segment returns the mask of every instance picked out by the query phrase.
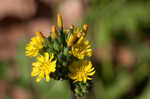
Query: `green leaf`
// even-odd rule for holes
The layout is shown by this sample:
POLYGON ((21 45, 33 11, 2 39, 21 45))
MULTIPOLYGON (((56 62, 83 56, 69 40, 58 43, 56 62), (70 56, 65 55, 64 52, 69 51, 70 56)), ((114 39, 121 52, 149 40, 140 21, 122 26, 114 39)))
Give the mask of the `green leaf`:
POLYGON ((67 56, 69 55, 69 48, 64 48, 64 55, 67 56))

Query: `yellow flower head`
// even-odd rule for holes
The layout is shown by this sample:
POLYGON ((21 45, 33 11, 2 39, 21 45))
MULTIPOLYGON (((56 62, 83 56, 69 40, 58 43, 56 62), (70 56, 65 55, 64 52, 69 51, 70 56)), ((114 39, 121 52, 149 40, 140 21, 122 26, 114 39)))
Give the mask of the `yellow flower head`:
POLYGON ((93 68, 92 65, 91 61, 82 60, 77 62, 76 61, 71 64, 71 66, 69 66, 69 71, 72 72, 68 74, 70 75, 68 75, 70 79, 74 80, 74 82, 81 81, 79 82, 83 81, 85 84, 87 81, 88 80, 92 80, 92 78, 88 76, 91 76, 95 74, 94 66, 93 68))
POLYGON ((84 39, 83 41, 84 37, 82 37, 77 41, 78 42, 74 44, 71 48, 71 49, 69 53, 78 58, 79 59, 84 59, 85 56, 90 56, 88 57, 92 56, 92 51, 90 43, 89 44, 88 40, 84 41, 84 39))
POLYGON ((37 57, 37 60, 39 61, 32 63, 33 67, 33 69, 31 73, 31 76, 34 77, 38 75, 37 79, 35 80, 38 82, 43 78, 46 76, 46 82, 50 81, 50 74, 51 72, 55 72, 56 71, 55 67, 56 69, 56 60, 52 61, 54 57, 54 54, 52 53, 50 54, 46 52, 45 54, 44 52, 45 56, 40 55, 40 56, 37 57))
POLYGON ((43 48, 44 37, 40 32, 36 32, 36 36, 31 38, 31 40, 27 45, 25 49, 26 49, 26 56, 34 57, 37 56, 38 52, 39 54, 39 50, 43 48))

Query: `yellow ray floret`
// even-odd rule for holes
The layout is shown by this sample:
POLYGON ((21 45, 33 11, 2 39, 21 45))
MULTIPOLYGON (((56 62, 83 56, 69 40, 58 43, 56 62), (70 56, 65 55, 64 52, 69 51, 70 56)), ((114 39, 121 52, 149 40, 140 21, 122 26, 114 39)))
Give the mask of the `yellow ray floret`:
POLYGON ((74 80, 74 82, 81 81, 79 82, 83 81, 85 84, 87 81, 88 80, 92 80, 91 75, 92 77, 95 73, 94 67, 92 67, 92 65, 91 61, 81 60, 82 61, 77 61, 76 63, 76 61, 72 63, 69 67, 69 69, 70 73, 68 75, 70 79, 74 80))
POLYGON ((36 36, 31 38, 31 40, 27 45, 25 49, 26 49, 26 56, 34 57, 37 56, 38 52, 39 54, 39 50, 43 48, 43 46, 44 38, 40 32, 35 33, 38 34, 36 36))
POLYGON ((92 56, 92 52, 91 45, 88 41, 89 40, 84 41, 84 39, 83 41, 84 37, 81 37, 77 42, 77 43, 72 46, 70 52, 69 53, 74 56, 78 58, 79 59, 84 59, 85 56, 90 56, 88 57, 92 56))
POLYGON ((49 82, 50 80, 50 74, 51 72, 55 72, 56 71, 55 67, 56 69, 56 60, 52 61, 54 57, 54 54, 52 53, 50 54, 46 52, 45 55, 45 56, 40 55, 40 56, 37 57, 37 60, 39 61, 32 63, 33 67, 33 69, 31 73, 32 78, 33 77, 38 76, 36 80, 36 82, 39 82, 42 78, 46 77, 46 82, 49 82))

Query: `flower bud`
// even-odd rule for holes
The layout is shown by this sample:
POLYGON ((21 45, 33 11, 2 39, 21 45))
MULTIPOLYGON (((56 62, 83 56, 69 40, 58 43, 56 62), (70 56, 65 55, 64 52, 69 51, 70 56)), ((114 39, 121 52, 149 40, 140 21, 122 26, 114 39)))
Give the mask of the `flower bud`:
POLYGON ((44 36, 39 30, 37 33, 36 31, 36 36, 44 37, 44 36))
POLYGON ((53 25, 52 28, 52 37, 54 40, 57 36, 56 31, 56 26, 53 25))
POLYGON ((63 22, 61 14, 57 14, 57 23, 58 27, 62 30, 63 28, 63 22))
POLYGON ((67 44, 68 46, 72 46, 76 38, 75 37, 72 33, 67 41, 67 44))
POLYGON ((78 31, 77 36, 79 39, 82 35, 82 33, 80 32, 79 33, 78 31))
POLYGON ((74 29, 74 25, 72 23, 70 26, 70 29, 74 30, 72 29, 74 29))
POLYGON ((88 26, 89 25, 85 24, 83 26, 83 31, 86 32, 87 32, 88 28, 88 26))
POLYGON ((64 34, 68 34, 69 30, 67 28, 65 31, 64 29, 64 34))

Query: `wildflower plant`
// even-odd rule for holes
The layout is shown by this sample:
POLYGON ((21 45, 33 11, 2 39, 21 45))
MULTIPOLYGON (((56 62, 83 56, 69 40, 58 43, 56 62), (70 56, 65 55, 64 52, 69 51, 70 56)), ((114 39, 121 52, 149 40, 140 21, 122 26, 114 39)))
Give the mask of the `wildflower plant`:
POLYGON ((47 82, 49 82, 51 78, 55 80, 69 80, 71 86, 71 90, 74 92, 75 96, 82 96, 88 92, 92 85, 91 81, 93 77, 92 77, 95 73, 95 69, 92 64, 90 58, 92 55, 92 50, 90 42, 86 40, 86 36, 88 28, 88 24, 74 26, 72 23, 68 28, 64 28, 63 23, 62 17, 59 13, 57 16, 57 29, 56 26, 52 26, 51 32, 49 37, 45 37, 41 32, 36 32, 36 36, 31 38, 31 40, 27 45, 25 49, 26 49, 26 56, 29 56, 30 58, 34 58, 37 60, 32 63, 33 68, 32 69, 31 75, 32 77, 36 77, 36 82, 40 82, 41 79, 43 79, 47 82))

